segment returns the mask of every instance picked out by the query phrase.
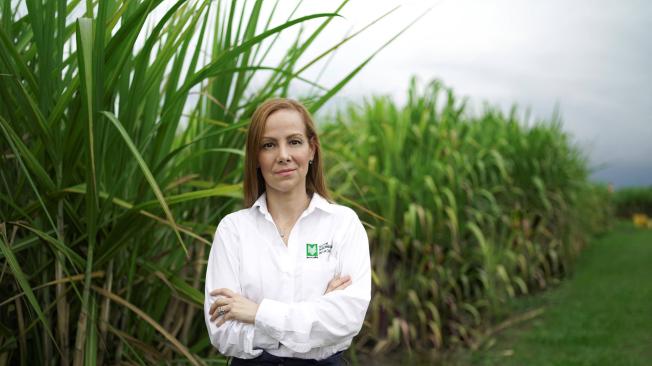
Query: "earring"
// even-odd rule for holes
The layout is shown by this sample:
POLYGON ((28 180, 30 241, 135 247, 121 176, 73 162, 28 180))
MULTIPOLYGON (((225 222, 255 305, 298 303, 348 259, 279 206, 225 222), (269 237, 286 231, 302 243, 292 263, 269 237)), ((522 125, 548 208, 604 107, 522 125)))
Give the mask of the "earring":
POLYGON ((313 164, 313 160, 311 160, 313 159, 309 160, 309 165, 312 165, 313 164))

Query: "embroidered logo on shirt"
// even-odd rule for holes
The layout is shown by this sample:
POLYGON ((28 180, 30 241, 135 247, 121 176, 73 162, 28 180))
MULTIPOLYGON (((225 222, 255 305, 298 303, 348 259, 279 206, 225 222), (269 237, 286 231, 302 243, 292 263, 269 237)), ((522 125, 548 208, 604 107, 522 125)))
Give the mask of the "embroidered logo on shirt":
POLYGON ((319 245, 316 243, 306 243, 306 258, 318 258, 319 254, 319 245))
POLYGON ((327 242, 326 243, 320 244, 319 247, 319 254, 327 254, 331 253, 332 249, 332 244, 331 244, 327 242))

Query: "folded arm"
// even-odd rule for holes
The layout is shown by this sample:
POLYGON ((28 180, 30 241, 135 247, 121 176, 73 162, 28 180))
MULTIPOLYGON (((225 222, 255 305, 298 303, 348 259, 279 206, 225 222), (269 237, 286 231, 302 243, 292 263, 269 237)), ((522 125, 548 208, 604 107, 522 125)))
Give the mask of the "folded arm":
POLYGON ((260 355, 263 349, 269 350, 279 348, 279 342, 251 324, 244 323, 236 320, 229 320, 218 326, 211 318, 210 310, 217 297, 210 295, 211 290, 217 288, 226 288, 237 293, 241 293, 241 288, 237 273, 239 273, 239 258, 237 254, 235 230, 231 227, 229 222, 223 220, 218 226, 214 241, 210 252, 206 276, 204 309, 205 321, 211 342, 221 354, 246 359, 254 358, 260 355))
POLYGON ((365 230, 354 212, 348 227, 341 238, 339 258, 342 264, 342 274, 351 276, 351 285, 342 290, 330 292, 314 300, 290 303, 268 299, 264 299, 259 305, 255 320, 255 329, 267 334, 295 352, 302 353, 314 348, 338 344, 353 338, 361 329, 371 296, 371 275, 368 240, 365 230))
POLYGON ((252 324, 247 323, 252 320, 247 311, 240 312, 240 316, 230 312, 236 306, 240 309, 250 308, 251 302, 239 295, 242 291, 236 274, 239 273, 237 252, 231 249, 227 242, 233 242, 228 235, 233 235, 227 224, 218 226, 215 242, 210 253, 205 292, 205 318, 212 344, 223 354, 243 358, 252 358, 258 356, 263 350, 277 349, 280 343, 297 353, 304 353, 313 348, 336 345, 352 339, 361 329, 371 296, 371 275, 368 240, 366 231, 353 211, 348 227, 338 239, 340 250, 338 254, 343 277, 330 282, 325 295, 313 300, 289 303, 265 298, 257 307, 252 324), (229 315, 216 318, 215 313, 218 306, 225 306, 229 315), (223 295, 217 298, 213 295, 223 295), (210 275, 213 268, 214 275, 210 275))

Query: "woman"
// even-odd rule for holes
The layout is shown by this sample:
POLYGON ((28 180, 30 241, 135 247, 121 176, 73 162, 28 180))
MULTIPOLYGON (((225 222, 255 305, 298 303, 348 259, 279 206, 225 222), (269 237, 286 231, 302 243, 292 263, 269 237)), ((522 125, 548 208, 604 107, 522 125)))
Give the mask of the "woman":
POLYGON ((319 139, 309 112, 298 102, 287 99, 274 99, 260 105, 252 117, 246 144, 244 189, 245 209, 227 215, 219 223, 209 257, 205 286, 205 318, 211 342, 222 354, 234 357, 232 365, 340 365, 342 352, 349 347, 354 336, 360 331, 371 296, 371 278, 368 239, 362 224, 353 210, 330 202, 324 179, 319 139))

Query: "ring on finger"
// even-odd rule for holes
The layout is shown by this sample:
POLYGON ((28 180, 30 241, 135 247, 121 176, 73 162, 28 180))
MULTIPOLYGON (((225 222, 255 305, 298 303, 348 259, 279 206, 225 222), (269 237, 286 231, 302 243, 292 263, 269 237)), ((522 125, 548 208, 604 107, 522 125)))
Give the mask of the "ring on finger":
POLYGON ((221 307, 218 307, 217 312, 218 316, 221 316, 225 314, 226 312, 226 311, 223 306, 219 306, 221 307))

